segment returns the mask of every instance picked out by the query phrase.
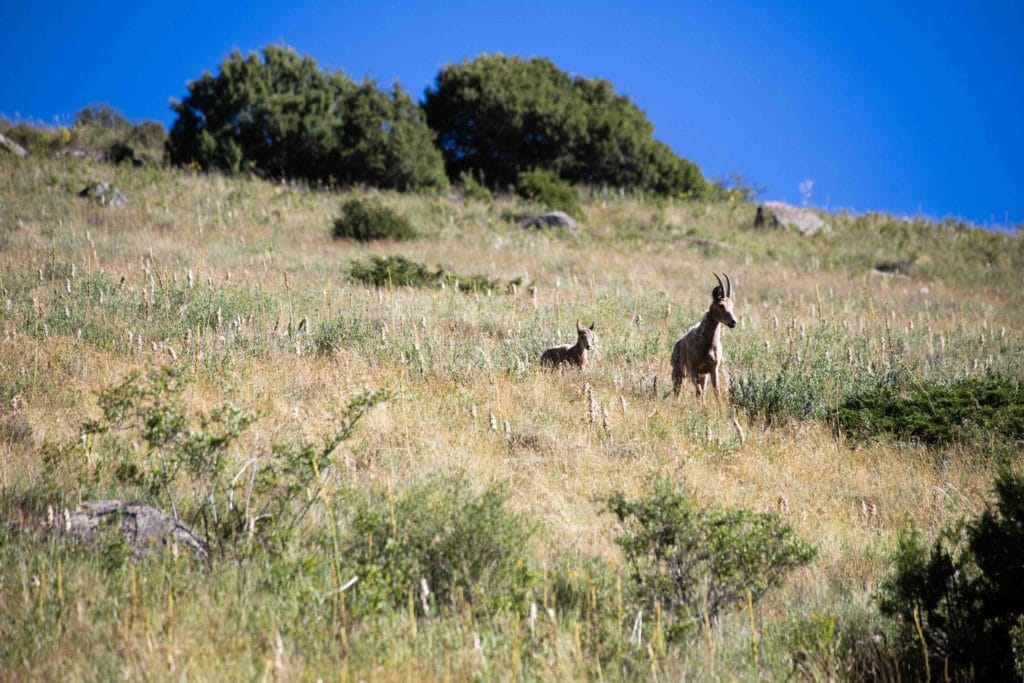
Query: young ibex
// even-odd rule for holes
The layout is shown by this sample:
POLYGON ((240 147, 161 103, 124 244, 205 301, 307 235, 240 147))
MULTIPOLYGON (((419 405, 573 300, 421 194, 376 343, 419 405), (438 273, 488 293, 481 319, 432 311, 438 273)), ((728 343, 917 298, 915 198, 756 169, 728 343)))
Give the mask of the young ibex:
POLYGON ((712 304, 698 324, 688 330, 686 334, 676 342, 671 357, 673 388, 674 393, 678 395, 684 377, 689 377, 693 381, 699 401, 704 404, 707 381, 709 376, 716 393, 719 393, 719 366, 723 357, 720 323, 733 329, 736 325, 731 297, 731 282, 727 273, 725 276, 727 285, 723 286, 721 278, 714 273, 719 285, 712 290, 712 304))
POLYGON ((541 365, 559 366, 563 364, 571 364, 585 369, 588 359, 588 351, 594 346, 594 322, 588 328, 583 326, 577 321, 577 328, 578 338, 575 345, 562 345, 550 348, 544 351, 540 358, 541 365))

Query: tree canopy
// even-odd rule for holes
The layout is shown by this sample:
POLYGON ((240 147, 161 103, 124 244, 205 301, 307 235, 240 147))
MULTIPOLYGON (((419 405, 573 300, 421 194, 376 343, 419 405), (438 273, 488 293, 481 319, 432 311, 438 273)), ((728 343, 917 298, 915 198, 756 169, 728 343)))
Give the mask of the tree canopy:
POLYGON ((512 184, 520 172, 536 168, 550 169, 568 181, 641 189, 667 195, 702 195, 707 186, 698 166, 676 155, 667 145, 653 138, 653 125, 629 97, 616 94, 609 81, 569 76, 546 58, 523 59, 498 55, 486 55, 444 68, 426 94, 424 106, 429 126, 436 131, 450 177, 458 177, 465 172, 483 177, 492 187, 512 184))
POLYGON ((297 178, 339 184, 363 183, 400 190, 447 186, 442 158, 434 144, 434 137, 416 103, 397 84, 386 92, 369 79, 357 84, 340 71, 324 72, 311 57, 299 56, 292 48, 269 45, 260 54, 252 53, 246 57, 236 50, 222 61, 217 76, 207 73, 189 84, 186 99, 171 104, 178 116, 169 134, 168 153, 172 163, 191 163, 232 173, 251 169, 273 177, 297 178))

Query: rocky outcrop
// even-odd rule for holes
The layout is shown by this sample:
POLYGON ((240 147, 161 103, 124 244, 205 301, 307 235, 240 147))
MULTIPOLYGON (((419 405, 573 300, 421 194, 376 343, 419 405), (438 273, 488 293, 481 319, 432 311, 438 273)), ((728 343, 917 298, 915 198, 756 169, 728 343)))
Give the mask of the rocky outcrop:
POLYGON ((578 227, 574 219, 563 211, 554 211, 525 219, 519 223, 519 227, 526 229, 532 229, 553 228, 565 230, 572 233, 578 232, 578 227))
POLYGON ((22 146, 10 138, 0 134, 0 150, 5 150, 15 155, 15 156, 24 157, 28 155, 27 150, 22 146))
POLYGON ((815 234, 828 228, 826 223, 812 210, 774 201, 767 201, 758 206, 754 222, 755 227, 765 227, 794 228, 802 235, 807 236, 815 234))
POLYGON ((108 533, 119 533, 130 548, 133 558, 138 559, 169 547, 176 547, 179 552, 189 553, 201 559, 209 557, 206 542, 181 523, 158 509, 146 505, 116 500, 83 503, 78 509, 65 511, 62 519, 55 519, 52 523, 56 531, 82 543, 92 543, 108 533))
POLYGON ((114 207, 123 207, 128 205, 129 201, 121 191, 109 183, 105 182, 93 182, 80 191, 78 196, 92 199, 105 206, 114 207))

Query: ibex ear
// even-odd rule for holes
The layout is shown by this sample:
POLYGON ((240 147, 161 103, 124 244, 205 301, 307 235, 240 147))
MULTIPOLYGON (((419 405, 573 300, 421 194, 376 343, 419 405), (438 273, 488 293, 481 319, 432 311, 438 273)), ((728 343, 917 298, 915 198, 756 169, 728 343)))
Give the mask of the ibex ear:
POLYGON ((593 322, 592 323, 589 327, 590 330, 593 331, 596 323, 596 322, 597 321, 593 322))
POLYGON ((577 321, 576 326, 577 331, 579 332, 583 330, 584 329, 580 323, 578 319, 577 321))

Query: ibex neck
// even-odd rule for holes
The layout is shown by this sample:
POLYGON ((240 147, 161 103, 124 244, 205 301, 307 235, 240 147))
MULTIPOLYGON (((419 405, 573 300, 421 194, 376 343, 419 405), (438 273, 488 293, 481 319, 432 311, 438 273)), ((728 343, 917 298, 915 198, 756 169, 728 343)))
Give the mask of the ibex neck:
POLYGON ((714 319, 710 311, 702 317, 699 328, 701 341, 700 346, 700 351, 706 353, 714 346, 721 332, 720 323, 714 319))

